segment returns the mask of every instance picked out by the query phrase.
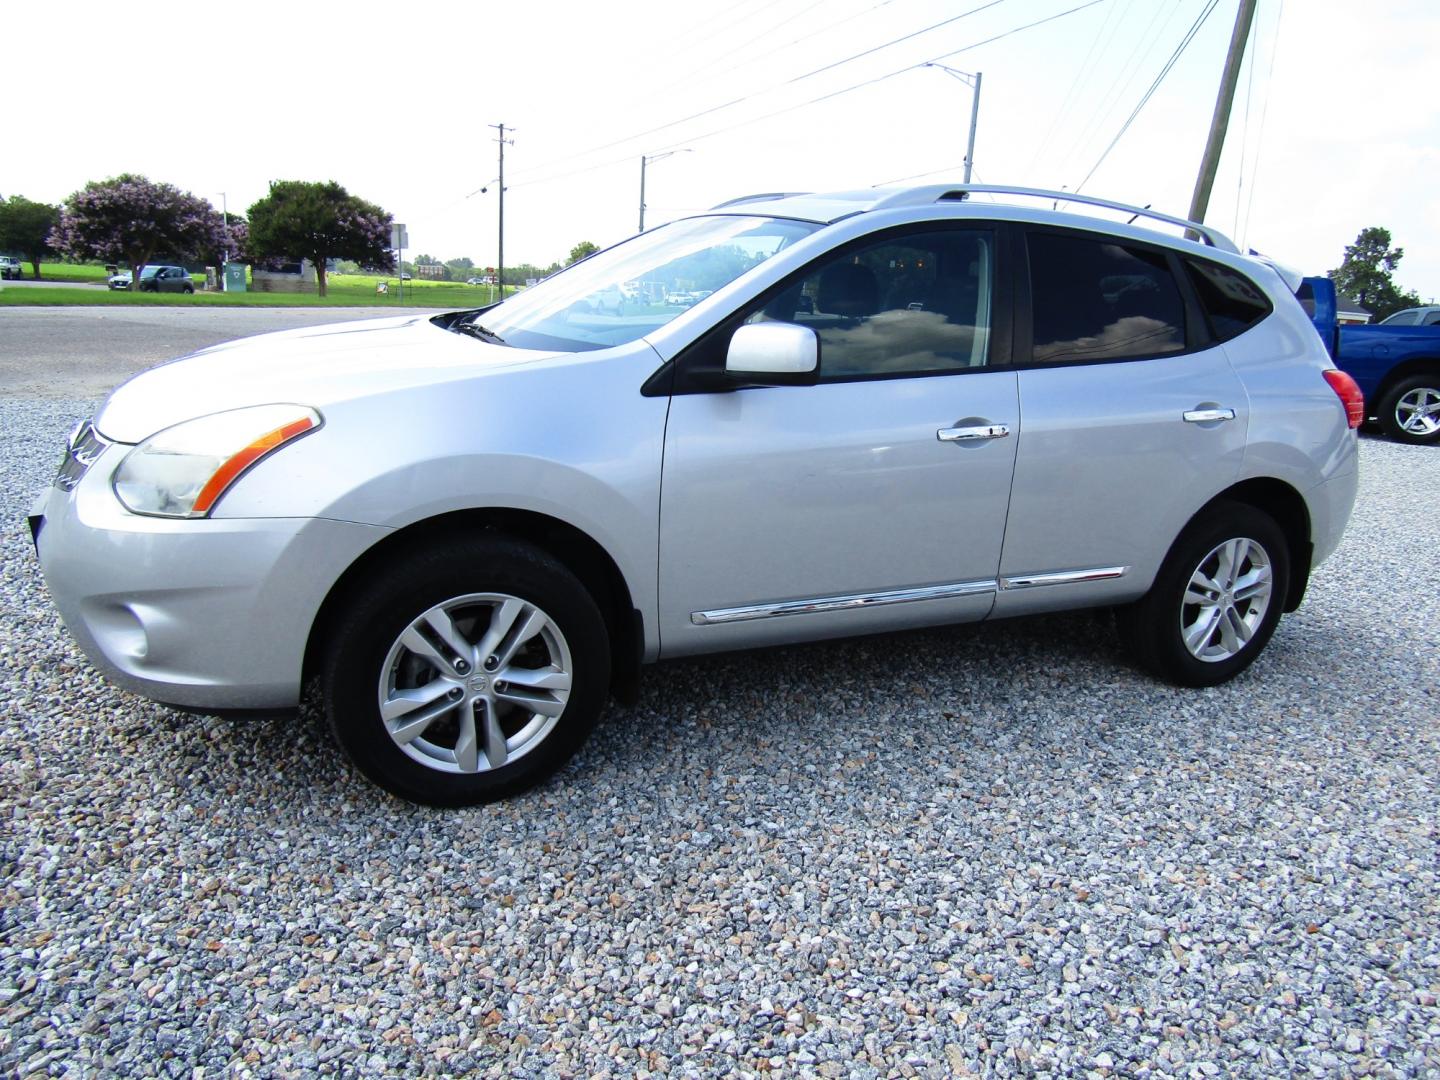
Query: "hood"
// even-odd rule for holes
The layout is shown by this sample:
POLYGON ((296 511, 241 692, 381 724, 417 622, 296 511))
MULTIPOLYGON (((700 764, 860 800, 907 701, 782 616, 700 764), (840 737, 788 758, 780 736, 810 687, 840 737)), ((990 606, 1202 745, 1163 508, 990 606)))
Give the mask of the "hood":
POLYGON ((423 315, 339 323, 266 334, 213 346, 143 372, 116 389, 93 422, 103 437, 120 443, 136 443, 165 428, 195 417, 256 404, 293 403, 324 409, 326 405, 396 389, 468 379, 493 369, 531 363, 557 354, 494 345, 440 328, 423 315))

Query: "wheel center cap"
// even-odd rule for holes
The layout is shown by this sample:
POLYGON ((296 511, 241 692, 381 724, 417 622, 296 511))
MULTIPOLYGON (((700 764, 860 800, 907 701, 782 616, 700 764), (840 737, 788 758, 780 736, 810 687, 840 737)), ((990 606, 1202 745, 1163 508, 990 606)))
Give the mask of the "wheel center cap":
POLYGON ((468 682, 469 691, 476 693, 484 692, 488 688, 489 682, 488 677, 484 675, 474 675, 468 682))

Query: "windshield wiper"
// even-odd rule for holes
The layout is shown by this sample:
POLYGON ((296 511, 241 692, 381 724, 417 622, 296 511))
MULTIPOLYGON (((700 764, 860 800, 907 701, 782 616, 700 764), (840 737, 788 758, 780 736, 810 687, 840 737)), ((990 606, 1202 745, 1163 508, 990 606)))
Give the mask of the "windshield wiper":
POLYGON ((490 343, 503 345, 507 344, 503 338, 476 322, 470 321, 458 321, 449 327, 453 332, 462 333, 469 335, 490 343))

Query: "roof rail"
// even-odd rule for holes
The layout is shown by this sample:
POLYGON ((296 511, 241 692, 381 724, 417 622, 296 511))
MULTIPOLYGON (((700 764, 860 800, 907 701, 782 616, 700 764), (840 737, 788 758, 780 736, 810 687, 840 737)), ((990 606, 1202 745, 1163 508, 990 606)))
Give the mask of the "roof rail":
POLYGON ((1059 202, 1071 202, 1111 209, 1176 225, 1201 238, 1209 245, 1228 252, 1238 253, 1239 249, 1228 236, 1206 225, 1145 208, 1077 193, 1036 188, 999 185, 927 185, 897 191, 877 201, 870 209, 923 205, 934 202, 966 200, 972 194, 1016 195, 1049 199, 1059 202))
POLYGON ((710 209, 715 210, 758 201, 770 201, 810 194, 810 192, 773 192, 769 193, 758 193, 731 199, 715 205, 710 209))

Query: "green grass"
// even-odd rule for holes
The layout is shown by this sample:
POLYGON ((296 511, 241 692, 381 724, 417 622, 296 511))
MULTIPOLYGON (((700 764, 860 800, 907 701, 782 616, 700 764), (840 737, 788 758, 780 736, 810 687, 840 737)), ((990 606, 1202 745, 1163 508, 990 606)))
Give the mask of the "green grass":
MULTIPOLYGON (((42 281, 89 282, 104 282, 110 275, 104 266, 42 262, 40 266, 42 281)), ((33 269, 29 262, 24 262, 26 280, 31 280, 33 269)))
MULTIPOLYGON (((279 307, 314 306, 431 307, 439 309, 465 309, 488 304, 494 290, 451 282, 413 281, 404 283, 402 300, 397 277, 389 276, 331 274, 328 279, 327 297, 321 298, 312 293, 212 293, 200 291, 190 295, 169 293, 163 294, 37 286, 0 289, 0 306, 246 306, 279 307), (379 281, 389 281, 389 293, 382 295, 375 291, 379 281)), ((103 267, 68 264, 42 264, 42 281, 103 281, 108 276, 103 267)), ((191 275, 198 288, 203 286, 203 275, 191 275)))

